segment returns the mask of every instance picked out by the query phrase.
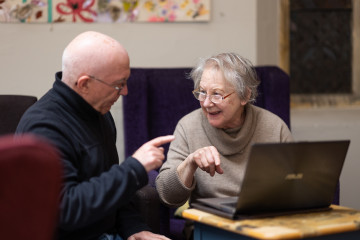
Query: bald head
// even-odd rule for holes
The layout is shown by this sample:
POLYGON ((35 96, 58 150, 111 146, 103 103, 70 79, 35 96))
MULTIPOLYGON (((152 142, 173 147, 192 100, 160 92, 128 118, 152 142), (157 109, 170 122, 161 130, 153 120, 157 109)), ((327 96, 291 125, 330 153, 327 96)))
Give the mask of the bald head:
POLYGON ((102 78, 106 78, 106 75, 118 70, 118 68, 129 66, 129 59, 128 54, 124 47, 116 40, 106 35, 97 32, 89 31, 80 34, 68 44, 63 53, 62 61, 63 81, 67 84, 72 87, 80 76, 84 74, 93 75, 102 78))

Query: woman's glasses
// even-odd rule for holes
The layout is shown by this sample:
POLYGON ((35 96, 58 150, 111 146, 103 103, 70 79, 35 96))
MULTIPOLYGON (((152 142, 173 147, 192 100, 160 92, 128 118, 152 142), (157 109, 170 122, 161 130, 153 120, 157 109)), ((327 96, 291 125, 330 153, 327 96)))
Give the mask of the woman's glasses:
POLYGON ((193 94, 196 99, 200 101, 205 101, 208 95, 210 100, 210 101, 215 104, 220 104, 224 99, 228 97, 232 94, 235 92, 233 92, 225 96, 219 95, 220 94, 207 95, 206 93, 199 91, 199 89, 195 89, 197 90, 192 91, 193 94))

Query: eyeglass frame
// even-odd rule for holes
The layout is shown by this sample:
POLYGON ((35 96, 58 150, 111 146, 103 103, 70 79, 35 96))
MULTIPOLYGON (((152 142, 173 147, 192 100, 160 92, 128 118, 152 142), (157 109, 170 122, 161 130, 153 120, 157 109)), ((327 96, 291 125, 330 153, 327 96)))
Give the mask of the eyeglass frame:
POLYGON ((213 94, 209 95, 205 93, 205 94, 199 91, 201 89, 196 89, 192 91, 193 94, 196 99, 200 101, 205 101, 208 96, 209 96, 209 100, 213 103, 215 104, 219 104, 223 102, 222 101, 234 93, 235 93, 235 91, 230 93, 230 94, 225 95, 227 96, 215 95, 213 94), (201 96, 199 95, 201 94, 205 95, 205 99, 204 100, 200 100, 200 99, 196 97, 196 93, 200 94, 197 96, 201 96), (213 96, 220 96, 219 101, 221 102, 215 102, 211 99, 213 99, 213 96))
POLYGON ((116 91, 117 89, 117 94, 120 95, 121 90, 125 87, 122 87, 114 86, 100 79, 96 78, 97 77, 90 75, 86 75, 90 78, 96 80, 110 87, 115 89, 116 91))

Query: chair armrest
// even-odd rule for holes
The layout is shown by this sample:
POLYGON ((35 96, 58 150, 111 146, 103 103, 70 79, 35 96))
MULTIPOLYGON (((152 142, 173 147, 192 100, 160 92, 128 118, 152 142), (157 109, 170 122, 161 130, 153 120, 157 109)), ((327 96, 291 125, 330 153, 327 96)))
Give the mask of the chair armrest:
POLYGON ((155 233, 160 233, 160 205, 161 205, 159 197, 157 192, 155 188, 149 185, 146 185, 146 186, 137 191, 135 197, 134 201, 143 218, 148 225, 152 230, 155 233))

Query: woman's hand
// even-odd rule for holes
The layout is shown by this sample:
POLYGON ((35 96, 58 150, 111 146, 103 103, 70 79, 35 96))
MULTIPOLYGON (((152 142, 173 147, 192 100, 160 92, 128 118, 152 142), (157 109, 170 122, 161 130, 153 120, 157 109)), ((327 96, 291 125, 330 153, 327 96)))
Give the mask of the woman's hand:
POLYGON ((193 153, 189 155, 190 159, 188 159, 193 161, 198 167, 204 171, 205 171, 211 175, 209 176, 214 176, 215 172, 223 175, 223 171, 220 165, 221 161, 220 160, 220 156, 217 150, 214 146, 207 146, 209 147, 204 147, 197 150, 193 153))
POLYGON ((214 176, 216 172, 223 175, 223 171, 220 165, 220 156, 216 148, 212 146, 207 146, 209 147, 204 147, 197 150, 191 154, 178 166, 177 171, 181 180, 184 184, 186 186, 190 188, 192 186, 195 172, 197 168, 199 168, 208 173, 212 176, 214 176))

